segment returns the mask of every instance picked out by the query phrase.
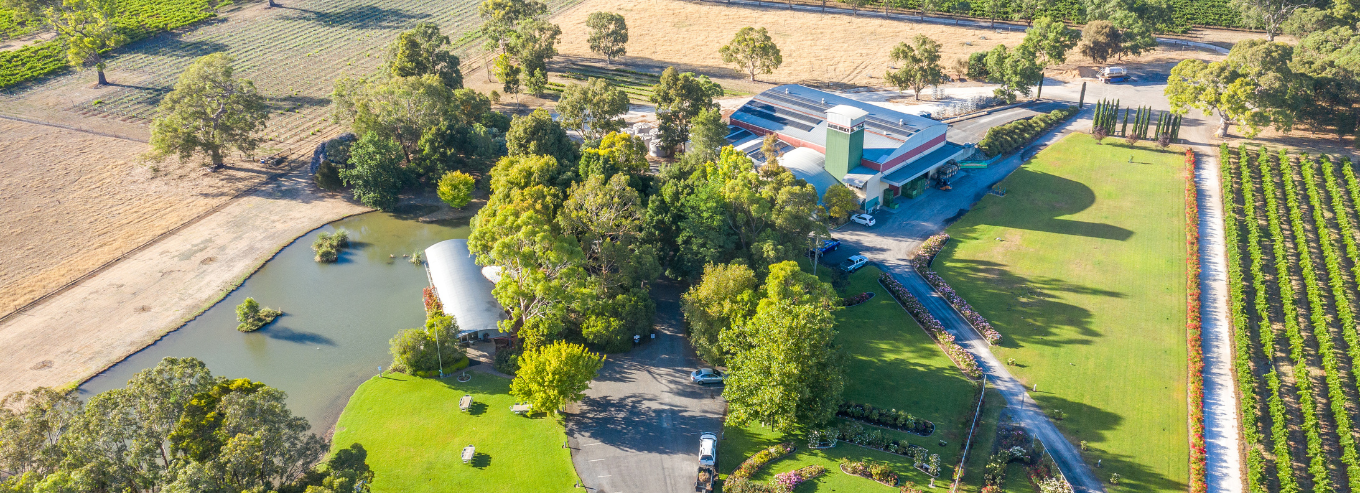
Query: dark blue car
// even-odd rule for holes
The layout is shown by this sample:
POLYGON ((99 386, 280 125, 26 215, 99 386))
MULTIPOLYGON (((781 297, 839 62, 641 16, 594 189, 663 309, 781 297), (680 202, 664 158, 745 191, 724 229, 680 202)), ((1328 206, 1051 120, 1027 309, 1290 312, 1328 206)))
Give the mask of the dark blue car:
POLYGON ((827 240, 824 240, 821 246, 813 249, 809 249, 808 255, 811 256, 824 255, 830 252, 837 250, 841 243, 838 240, 831 239, 827 240))

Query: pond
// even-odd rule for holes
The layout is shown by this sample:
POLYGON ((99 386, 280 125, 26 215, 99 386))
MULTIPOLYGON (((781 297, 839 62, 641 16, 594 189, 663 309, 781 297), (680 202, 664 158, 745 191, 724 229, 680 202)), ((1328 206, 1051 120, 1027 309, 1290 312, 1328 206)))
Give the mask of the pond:
POLYGON ((403 257, 443 240, 468 237, 467 220, 456 223, 422 223, 413 219, 419 215, 395 215, 376 211, 337 221, 300 237, 277 254, 223 300, 188 323, 83 384, 79 389, 81 398, 122 386, 137 372, 152 367, 164 357, 193 357, 203 360, 216 376, 254 379, 286 392, 292 412, 308 419, 316 433, 325 433, 334 423, 356 387, 391 362, 387 341, 401 329, 424 326, 421 290, 429 284, 424 268, 403 257), (237 332, 234 308, 247 297, 254 297, 261 305, 282 310, 285 314, 267 327, 252 333, 237 332), (334 264, 315 263, 310 246, 319 234, 341 228, 350 231, 351 245, 334 264))

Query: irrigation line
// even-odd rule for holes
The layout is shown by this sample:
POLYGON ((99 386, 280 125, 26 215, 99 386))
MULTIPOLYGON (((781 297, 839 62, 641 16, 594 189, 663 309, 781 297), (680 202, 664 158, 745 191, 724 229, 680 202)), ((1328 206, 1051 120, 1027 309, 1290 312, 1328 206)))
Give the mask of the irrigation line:
POLYGON ((39 125, 86 133, 100 136, 124 140, 146 144, 147 140, 140 140, 128 137, 107 133, 58 124, 27 119, 25 118, 2 115, 0 115, 0 119, 4 119, 37 125, 39 125))
POLYGON ((955 493, 962 477, 965 464, 978 419, 980 415, 980 409, 985 397, 986 385, 986 375, 984 372, 982 383, 981 391, 978 403, 967 440, 962 455, 950 492, 955 493))

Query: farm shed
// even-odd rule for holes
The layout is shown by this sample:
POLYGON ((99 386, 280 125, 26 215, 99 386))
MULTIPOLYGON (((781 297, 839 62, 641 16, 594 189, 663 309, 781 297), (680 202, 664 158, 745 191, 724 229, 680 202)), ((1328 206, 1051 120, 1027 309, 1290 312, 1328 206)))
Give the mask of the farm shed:
POLYGON ((483 275, 481 267, 477 265, 467 246, 467 239, 451 239, 434 244, 425 250, 428 277, 446 313, 455 318, 460 330, 460 337, 484 339, 498 336, 497 322, 505 318, 505 311, 492 295, 493 283, 483 275))

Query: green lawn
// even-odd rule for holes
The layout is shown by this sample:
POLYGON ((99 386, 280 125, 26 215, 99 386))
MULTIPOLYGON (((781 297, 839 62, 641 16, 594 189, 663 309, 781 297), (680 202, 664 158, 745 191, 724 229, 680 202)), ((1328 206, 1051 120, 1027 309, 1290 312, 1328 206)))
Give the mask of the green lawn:
MULTIPOLYGON (((876 293, 872 301, 837 312, 838 342, 848 354, 846 400, 903 410, 932 421, 936 426, 936 432, 928 438, 899 432, 893 435, 941 455, 941 473, 936 482, 947 485, 959 460, 964 438, 977 404, 976 384, 965 378, 934 342, 877 282, 880 271, 870 265, 849 277, 849 285, 840 295, 848 296, 868 291, 876 293)), ((841 457, 874 459, 891 463, 904 480, 926 485, 930 478, 913 468, 909 459, 844 443, 832 449, 821 451, 808 450, 801 435, 783 436, 754 424, 744 427, 728 426, 721 448, 719 469, 728 474, 753 453, 781 441, 793 441, 799 448, 797 452, 764 468, 752 479, 769 481, 774 474, 813 464, 824 464, 831 472, 812 486, 801 486, 798 491, 893 491, 875 482, 842 474, 835 466, 841 457)))
POLYGON ((508 410, 514 399, 508 393, 510 380, 472 371, 472 381, 458 384, 452 377, 444 380, 416 378, 398 374, 368 380, 356 390, 338 421, 333 443, 337 449, 359 442, 368 452, 368 464, 376 471, 373 492, 408 492, 483 491, 522 492, 576 491, 573 485, 577 480, 568 450, 561 447, 567 437, 558 419, 538 414, 531 418, 515 415, 508 410), (472 394, 476 403, 469 414, 459 411, 458 400, 465 394, 472 394), (475 444, 477 454, 471 464, 463 464, 460 457, 463 446, 475 444))
POLYGON ((1122 476, 1121 486, 1132 491, 1185 491, 1188 473, 1185 254, 1183 153, 1146 146, 1131 147, 1112 138, 1099 145, 1086 134, 1073 134, 1042 152, 998 186, 1007 190, 1005 198, 989 194, 948 231, 953 238, 935 260, 934 268, 1004 335, 1002 343, 992 349, 1001 360, 1016 359, 1011 372, 1028 386, 1039 385, 1035 397, 1045 409, 1065 411, 1067 418, 1057 423, 1073 442, 1088 441, 1092 450, 1085 455, 1090 464, 1103 459, 1103 468, 1094 470, 1101 480, 1116 472, 1122 476))

